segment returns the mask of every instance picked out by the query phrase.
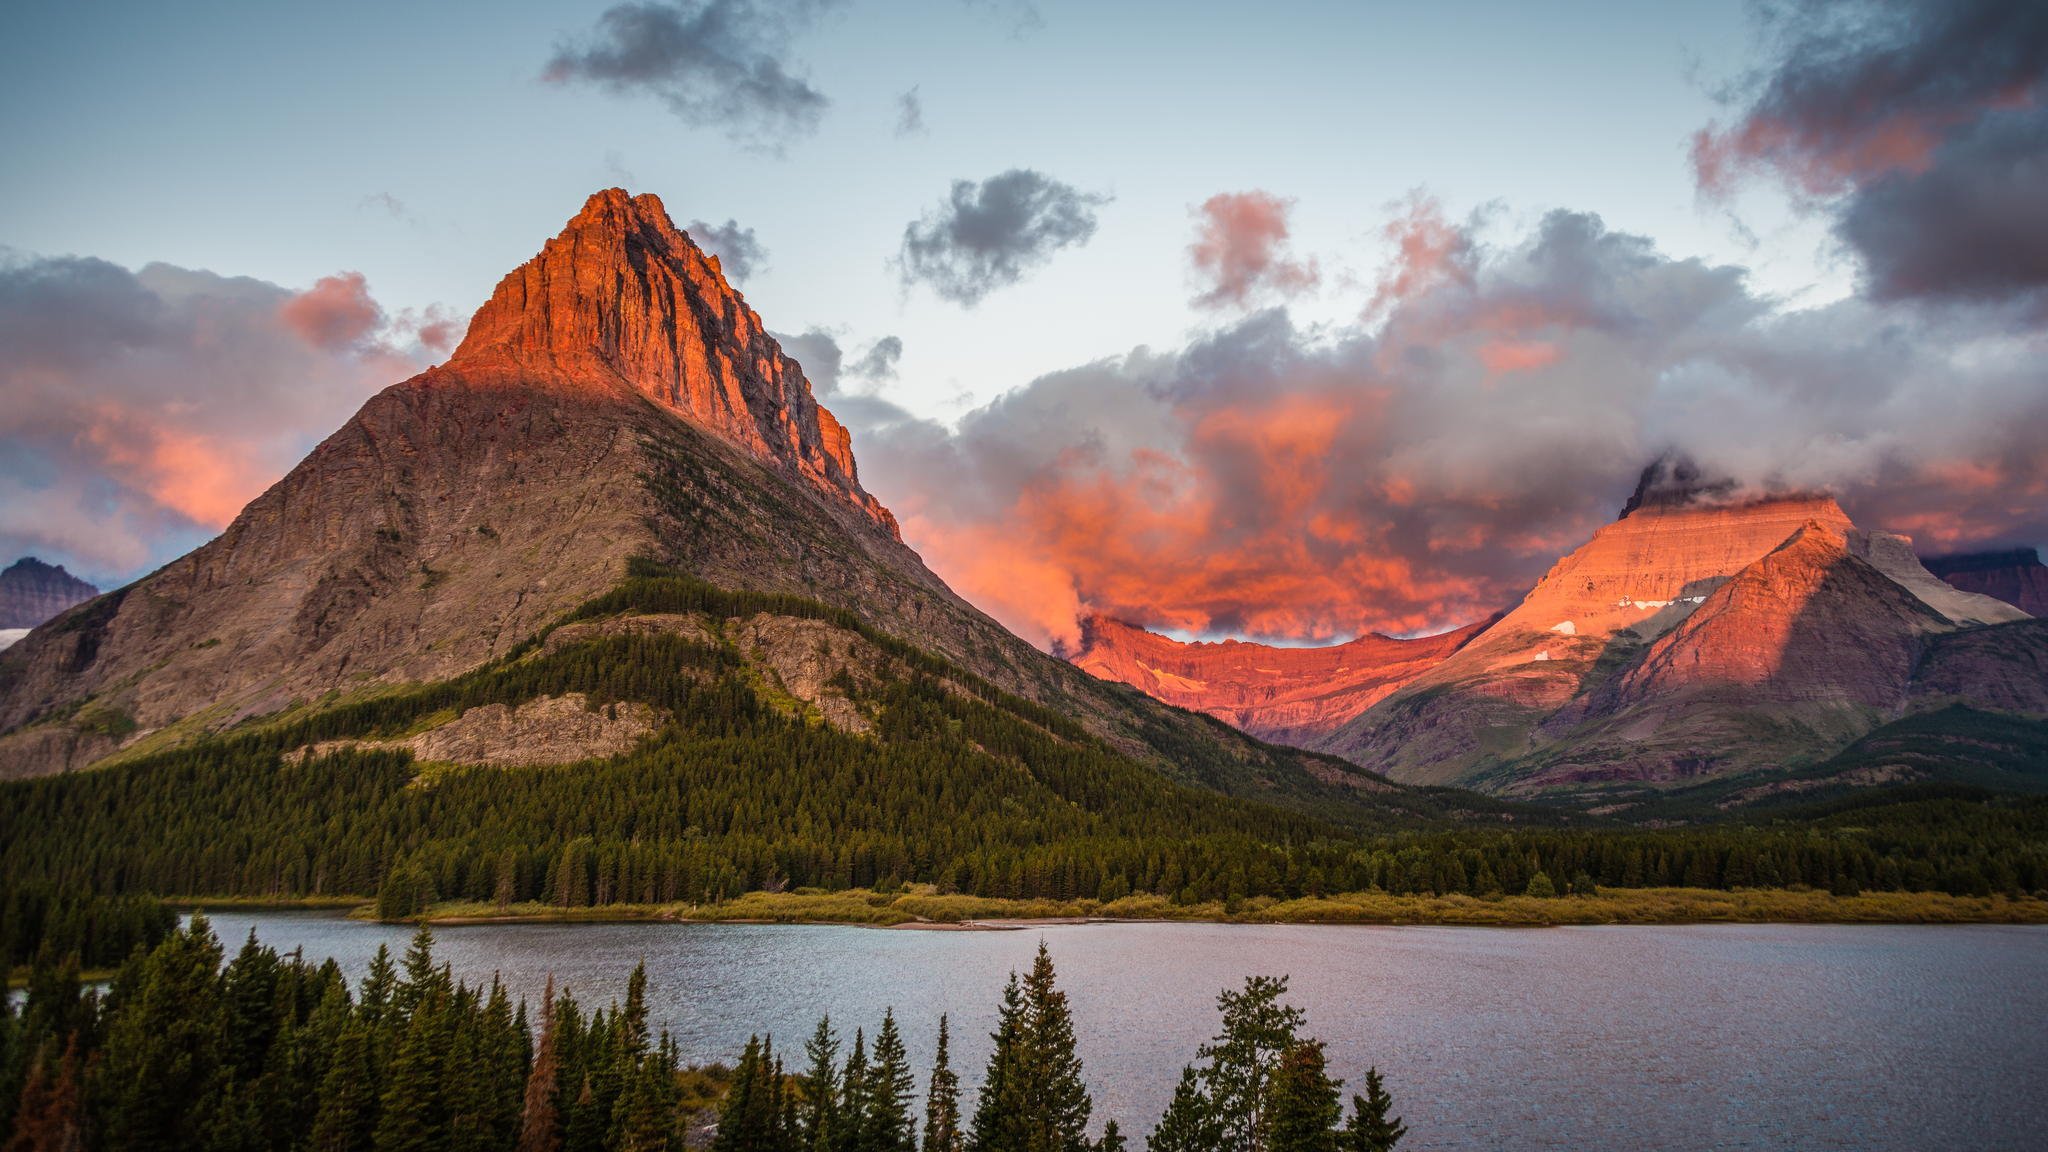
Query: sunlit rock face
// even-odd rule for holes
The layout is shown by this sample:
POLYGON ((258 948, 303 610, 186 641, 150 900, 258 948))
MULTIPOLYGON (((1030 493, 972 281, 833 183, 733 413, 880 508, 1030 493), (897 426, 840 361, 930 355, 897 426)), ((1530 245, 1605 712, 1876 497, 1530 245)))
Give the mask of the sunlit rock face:
MULTIPOLYGON (((1921 698, 1915 672, 1935 636, 1993 625, 2012 625, 2015 644, 2032 625, 2010 605, 1945 585, 1919 564, 1904 536, 1859 530, 1832 499, 1805 495, 1718 505, 1719 492, 1693 492, 1665 500, 1633 501, 1625 514, 1557 564, 1515 608, 1483 634, 1315 745, 1405 781, 1473 784, 1510 793, 1617 781, 1672 783, 1758 768, 1796 766, 1825 756, 1921 698)), ((1951 699, 1991 698, 2001 692, 1993 662, 1979 660, 1981 684, 1951 661, 1951 699)))
POLYGON ((1091 617, 1082 624, 1082 649, 1072 658, 1079 667, 1101 678, 1126 683, 1168 703, 1206 713, 1263 739, 1300 745, 1328 733, 1456 652, 1487 626, 1487 621, 1428 638, 1399 639, 1373 634, 1339 645, 1291 648, 1236 641, 1184 643, 1105 617, 1091 617))
POLYGON ((1926 568, 1955 588, 1999 599, 2037 617, 2048 616, 2048 566, 2043 565, 2036 550, 2032 548, 1934 557, 1925 560, 1926 568))
POLYGON ((717 258, 706 254, 673 224, 657 196, 610 189, 591 196, 580 213, 534 258, 505 277, 472 319, 463 342, 444 370, 477 380, 546 378, 553 386, 635 390, 743 447, 792 469, 816 486, 845 500, 894 534, 894 517, 859 486, 848 431, 815 400, 801 367, 768 335, 759 317, 725 279, 717 258))

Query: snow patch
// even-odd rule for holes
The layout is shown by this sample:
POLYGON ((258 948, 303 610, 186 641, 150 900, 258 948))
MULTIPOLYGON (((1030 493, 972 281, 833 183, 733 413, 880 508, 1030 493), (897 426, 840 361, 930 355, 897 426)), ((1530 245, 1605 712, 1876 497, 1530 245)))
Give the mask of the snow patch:
POLYGON ((0 650, 3 650, 26 636, 32 630, 23 628, 13 628, 11 629, 0 629, 0 650))
POLYGON ((1552 659, 1547 649, 1538 651, 1533 658, 1534 661, 1548 661, 1552 659))
POLYGON ((1566 620, 1552 626, 1550 631, 1564 635, 1576 635, 1576 627, 1574 622, 1570 620, 1566 620))

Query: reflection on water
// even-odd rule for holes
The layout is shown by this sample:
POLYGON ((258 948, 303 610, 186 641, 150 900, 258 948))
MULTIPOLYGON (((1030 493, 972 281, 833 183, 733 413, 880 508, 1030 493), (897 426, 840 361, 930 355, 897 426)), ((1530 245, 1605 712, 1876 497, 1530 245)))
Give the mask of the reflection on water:
MULTIPOLYGON (((617 997, 633 964, 647 961, 652 1013, 694 1061, 733 1058, 751 1030, 770 1031, 793 1051, 825 1011, 849 1034, 895 1006, 922 1081, 941 1011, 953 1016, 956 1066, 971 1079, 985 1060, 1001 982, 1046 939, 1077 1014, 1079 1043, 1101 1120, 1115 1116, 1127 1131, 1146 1131, 1164 1107, 1180 1068, 1215 1029, 1214 993, 1252 974, 1285 973, 1314 1034, 1328 1041, 1332 1072, 1359 1081, 1367 1061, 1380 1065, 1414 1134, 1404 1148, 1743 1149, 2016 1149, 2042 1146, 2040 1102, 2048 1099, 2048 928, 1748 926, 1496 929, 1126 924, 1004 932, 889 931, 847 927, 739 925, 531 925, 440 928, 438 953, 472 982, 496 973, 533 1000, 551 971, 586 1003, 617 997)), ((253 926, 264 943, 336 959, 357 978, 380 942, 402 952, 410 932, 319 913, 217 913, 212 922, 231 950, 253 926)))

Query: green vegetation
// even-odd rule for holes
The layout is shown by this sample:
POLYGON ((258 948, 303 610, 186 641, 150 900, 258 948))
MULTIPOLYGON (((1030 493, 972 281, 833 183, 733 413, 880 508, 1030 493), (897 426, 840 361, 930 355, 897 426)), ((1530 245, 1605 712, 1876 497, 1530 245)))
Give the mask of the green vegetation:
MULTIPOLYGON (((893 1010, 872 1034, 856 1029, 846 1057, 830 1019, 821 1020, 805 1048, 806 1070, 787 1072, 770 1036, 750 1038, 735 1068, 684 1068, 675 1042, 650 1028, 644 966, 631 973, 623 1003, 587 1013, 550 983, 534 1022, 499 982, 472 988, 435 960, 431 933, 423 927, 397 962, 382 948, 354 990, 332 960, 316 963, 248 942, 229 960, 202 915, 127 960, 103 994, 81 988, 76 968, 38 964, 21 1008, 0 1000, 0 1142, 10 1149, 309 1149, 357 1152, 439 1149, 518 1152, 667 1152, 684 1148, 686 1133, 715 1120, 714 1150, 744 1152, 1122 1152, 1127 1146, 1114 1120, 1089 1137, 1093 1108, 1069 1006, 1043 944, 1029 972, 1004 988, 993 1053, 966 1121, 944 1020, 923 1106, 893 1010)), ((1387 1152, 1404 1133, 1375 1070, 1347 1125, 1339 1128, 1338 1081, 1327 1074, 1320 1042, 1299 1035, 1302 1014, 1280 1002, 1287 981, 1262 977, 1220 997, 1224 1031, 1202 1050, 1149 1148, 1291 1152, 1387 1152), (1202 1133, 1203 1143, 1173 1142, 1181 1131, 1202 1133)))
MULTIPOLYGON (((46 883, 52 892, 275 900, 375 898, 381 916, 404 920, 455 902, 505 913, 535 905, 561 910, 690 905, 717 909, 722 918, 786 918, 790 891, 901 893, 922 885, 919 901, 977 900, 1242 914, 1259 900, 1321 919, 1337 893, 1371 920, 1376 899, 1469 897, 1480 905, 1646 889, 1811 889, 1842 896, 1881 891, 2015 899, 2048 890, 2048 799, 1954 789, 1886 790, 1736 823, 1654 830, 1512 823, 1463 824, 1417 814, 1463 802, 1389 790, 1411 806, 1377 827, 1326 820, 1169 781, 1052 711, 1008 695, 939 659, 867 628, 848 613, 797 597, 726 591, 642 564, 621 587, 572 614, 581 622, 637 612, 690 613, 708 625, 689 636, 641 630, 535 639, 503 659, 452 681, 321 701, 182 747, 160 749, 105 769, 0 785, 0 875, 46 883), (668 718, 661 730, 625 755, 563 768, 488 769, 416 764, 406 749, 372 742, 410 736, 476 707, 581 692, 593 709, 641 701, 668 718), (888 657, 839 684, 872 728, 854 735, 764 698, 758 671, 721 633, 722 621, 764 612, 815 619, 859 633, 888 657)), ((907 905, 882 915, 858 899, 845 913, 794 912, 798 918, 944 920, 945 911, 907 905)))

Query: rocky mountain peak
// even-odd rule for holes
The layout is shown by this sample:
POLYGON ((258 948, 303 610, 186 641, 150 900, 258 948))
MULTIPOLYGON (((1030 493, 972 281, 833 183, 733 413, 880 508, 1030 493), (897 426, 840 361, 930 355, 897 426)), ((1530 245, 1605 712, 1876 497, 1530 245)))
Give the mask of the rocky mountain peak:
POLYGON ((18 629, 33 628, 70 607, 99 594, 96 587, 71 575, 60 565, 51 565, 34 557, 22 557, 0 572, 0 629, 18 629))
POLYGON ((2048 616, 2048 566, 2044 566, 2035 548, 2002 550, 1931 557, 1925 560, 1926 568, 1950 585, 1968 592, 1994 597, 2037 617, 2048 616))
POLYGON ((602 395, 628 389, 783 467, 851 505, 894 538, 898 534, 893 516, 859 485, 848 431, 816 400, 800 365, 784 353, 740 294, 726 281, 718 262, 675 226, 658 197, 615 188, 597 192, 540 253, 505 277, 471 321, 466 337, 441 373, 468 381, 586 389, 602 395))

